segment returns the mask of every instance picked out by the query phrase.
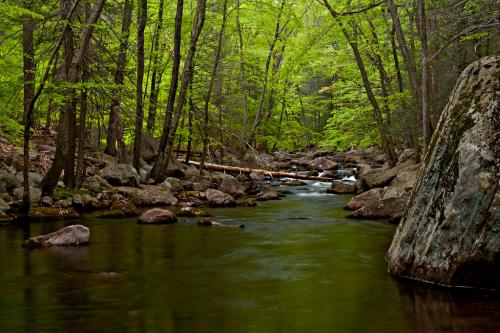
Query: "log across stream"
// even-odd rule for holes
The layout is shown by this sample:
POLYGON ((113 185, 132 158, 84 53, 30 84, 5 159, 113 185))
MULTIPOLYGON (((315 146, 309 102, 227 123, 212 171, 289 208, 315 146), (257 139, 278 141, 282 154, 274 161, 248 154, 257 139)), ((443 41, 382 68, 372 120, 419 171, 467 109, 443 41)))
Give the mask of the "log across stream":
MULTIPOLYGON (((332 182, 334 179, 327 177, 316 176, 312 176, 301 174, 287 172, 266 170, 264 169, 258 169, 241 167, 221 165, 217 164, 209 163, 204 163, 204 169, 217 171, 228 172, 234 172, 248 174, 252 173, 261 174, 269 176, 273 178, 281 178, 285 177, 298 179, 309 180, 313 180, 325 182, 332 182)), ((190 161, 189 164, 195 166, 199 167, 201 162, 190 161)))

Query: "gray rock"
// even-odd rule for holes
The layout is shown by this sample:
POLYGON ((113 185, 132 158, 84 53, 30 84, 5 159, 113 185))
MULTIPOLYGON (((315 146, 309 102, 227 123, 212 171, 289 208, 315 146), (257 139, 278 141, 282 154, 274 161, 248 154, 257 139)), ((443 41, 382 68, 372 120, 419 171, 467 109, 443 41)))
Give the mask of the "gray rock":
MULTIPOLYGON (((40 174, 35 172, 29 172, 29 180, 30 186, 38 187, 40 184, 43 178, 44 177, 40 174)), ((16 176, 17 181, 21 184, 25 183, 24 182, 24 179, 23 172, 18 172, 16 176)))
POLYGON ((335 162, 325 157, 319 157, 309 162, 308 163, 308 168, 314 170, 333 170, 338 168, 338 164, 335 162))
POLYGON ((5 193, 12 193, 12 191, 16 188, 20 187, 23 183, 19 182, 15 175, 9 171, 2 169, 0 169, 0 192, 5 193))
POLYGON ((500 146, 499 142, 500 124, 500 106, 499 102, 500 80, 500 56, 483 58, 469 65, 461 75, 437 126, 421 171, 411 195, 410 204, 397 230, 387 255, 390 271, 393 275, 443 285, 496 289, 500 289, 500 185, 500 146))
POLYGON ((257 200, 261 201, 274 200, 279 200, 281 197, 281 195, 276 191, 272 189, 268 186, 263 186, 258 196, 257 200))
POLYGON ((184 190, 183 189, 183 188, 181 180, 177 178, 171 177, 169 177, 161 184, 168 187, 170 187, 171 192, 176 193, 184 190))
POLYGON ((234 198, 230 195, 215 189, 209 189, 204 192, 208 201, 211 206, 216 206, 227 207, 236 206, 236 202, 234 198))
POLYGON ((395 197, 405 195, 409 195, 414 186, 418 175, 418 171, 406 171, 397 175, 396 177, 386 189, 384 194, 384 198, 395 197))
POLYGON ((354 211, 350 217, 356 218, 371 219, 386 219, 392 222, 397 222, 402 216, 406 207, 409 198, 408 194, 403 196, 391 197, 368 202, 360 208, 354 211))
POLYGON ((107 189, 113 187, 105 179, 98 175, 94 175, 89 177, 88 177, 84 180, 83 185, 83 187, 91 191, 96 192, 100 191, 104 189, 107 189))
MULTIPOLYGON (((41 194, 42 194, 40 189, 35 187, 30 186, 30 201, 33 202, 39 202, 41 198, 41 194)), ((13 193, 14 197, 18 200, 21 200, 23 196, 24 192, 23 186, 18 188, 14 189, 13 193)))
POLYGON ((81 194, 74 194, 72 198, 73 206, 77 209, 82 209, 83 207, 83 199, 81 194))
POLYGON ((407 171, 417 171, 421 164, 415 164, 409 161, 390 169, 372 169, 366 172, 363 177, 360 178, 360 180, 366 190, 378 187, 383 187, 388 185, 399 173, 407 171))
POLYGON ((357 190, 354 182, 347 182, 339 180, 336 180, 331 183, 331 187, 327 190, 328 193, 339 194, 353 194, 357 192, 357 190))
POLYGON ((223 192, 229 194, 234 197, 238 197, 244 194, 245 192, 245 188, 235 177, 228 175, 226 175, 222 180, 222 181, 218 189, 218 190, 223 192))
POLYGON ((298 179, 290 179, 283 182, 282 185, 287 186, 303 186, 307 184, 303 181, 298 179))
POLYGON ((55 232, 44 235, 32 237, 25 241, 23 245, 25 247, 31 248, 36 247, 64 246, 75 246, 88 244, 90 236, 90 231, 87 227, 80 225, 72 225, 61 229, 55 232))
POLYGON ((0 197, 0 211, 6 211, 10 209, 10 205, 2 199, 0 197))
POLYGON ((119 187, 118 190, 121 193, 126 195, 131 201, 134 205, 139 207, 144 206, 153 206, 162 205, 173 206, 177 204, 178 200, 168 188, 161 186, 143 185, 140 189, 131 187, 119 187))
POLYGON ((59 200, 54 203, 54 207, 59 208, 66 208, 71 206, 72 205, 72 201, 67 199, 61 199, 63 200, 59 200))
POLYGON ((346 209, 351 210, 355 210, 359 209, 364 206, 369 204, 372 202, 376 202, 382 199, 383 194, 385 190, 382 188, 375 188, 373 189, 362 193, 354 197, 347 203, 346 208, 346 209))
POLYGON ((169 210, 157 208, 153 208, 142 213, 139 218, 138 221, 139 224, 167 224, 176 223, 177 220, 173 212, 169 211, 169 210))
POLYGON ((139 183, 139 176, 136 171, 132 166, 125 164, 110 164, 100 171, 100 176, 104 178, 110 184, 114 186, 128 186, 137 187, 139 183))
POLYGON ((53 199, 49 196, 43 196, 40 201, 40 205, 43 207, 48 207, 52 206, 53 202, 53 199))

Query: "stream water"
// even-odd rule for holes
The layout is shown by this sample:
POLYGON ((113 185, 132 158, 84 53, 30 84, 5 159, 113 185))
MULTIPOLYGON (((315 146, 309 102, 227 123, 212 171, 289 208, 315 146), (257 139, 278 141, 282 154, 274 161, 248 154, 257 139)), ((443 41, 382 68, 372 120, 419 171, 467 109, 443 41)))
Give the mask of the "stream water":
POLYGON ((273 333, 286 332, 500 332, 500 303, 497 296, 472 292, 454 292, 398 282, 388 276, 384 256, 396 227, 385 222, 347 219, 343 207, 350 196, 326 194, 326 184, 309 182, 307 186, 295 188, 283 188, 291 192, 283 200, 263 202, 257 208, 207 209, 221 223, 245 223, 245 229, 198 227, 194 221, 182 220, 174 225, 147 226, 135 224, 135 219, 105 220, 88 217, 77 221, 91 228, 91 244, 86 247, 25 250, 20 245, 25 237, 50 232, 76 221, 35 223, 27 227, 0 227, 0 332, 197 332, 273 333))

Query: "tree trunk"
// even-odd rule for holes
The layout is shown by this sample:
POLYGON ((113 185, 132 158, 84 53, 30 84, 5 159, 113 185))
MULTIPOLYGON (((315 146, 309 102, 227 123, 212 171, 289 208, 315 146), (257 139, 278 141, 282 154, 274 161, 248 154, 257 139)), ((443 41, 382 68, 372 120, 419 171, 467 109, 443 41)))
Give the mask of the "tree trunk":
MULTIPOLYGON (((173 145, 173 141, 181 113, 182 113, 186 98, 190 77, 192 74, 192 64, 196 50, 196 45, 204 23, 206 6, 206 0, 198 0, 197 4, 195 17, 191 34, 190 45, 188 53, 185 62, 181 78, 181 84, 175 114, 170 114, 168 104, 167 109, 166 121, 164 125, 164 131, 161 136, 157 158, 151 172, 151 176, 156 182, 163 180, 164 176, 161 171, 168 165, 173 145), (165 150, 168 150, 167 155, 165 150)), ((178 21, 176 16, 176 34, 177 32, 177 23, 179 24, 179 35, 180 33, 181 21, 178 21)), ((180 49, 180 35, 178 44, 180 49)), ((175 62, 175 54, 174 56, 174 64, 175 62)), ((169 100, 170 103, 170 95, 169 100)))
POLYGON ((338 23, 354 54, 357 65, 360 72, 365 90, 372 107, 373 112, 377 125, 380 136, 383 149, 390 168, 396 165, 397 157, 394 148, 389 137, 382 117, 382 113, 380 107, 372 89, 358 46, 356 39, 356 32, 353 39, 343 24, 339 17, 339 15, 331 6, 328 0, 323 0, 324 5, 328 9, 332 16, 338 23))
POLYGON ((23 18, 23 37, 22 41, 23 51, 23 71, 24 75, 23 79, 24 87, 24 127, 23 144, 24 154, 23 159, 24 163, 23 168, 23 198, 22 211, 27 212, 30 207, 29 169, 30 158, 29 153, 29 143, 30 135, 33 119, 33 109, 29 106, 34 97, 35 89, 35 81, 36 65, 34 59, 35 54, 34 49, 33 37, 35 28, 35 21, 31 16, 25 15, 23 18))
POLYGON ((425 0, 418 0, 418 8, 420 27, 421 55, 422 77, 422 121, 424 141, 424 153, 426 152, 429 146, 431 137, 432 136, 429 117, 430 113, 430 94, 429 90, 430 86, 430 73, 428 49, 427 28, 427 22, 425 10, 425 0))
MULTIPOLYGON (((125 162, 125 149, 120 118, 121 102, 121 88, 114 90, 111 103, 106 142, 105 153, 117 157, 119 163, 125 162), (118 141, 118 150, 116 146, 118 141)), ((116 68, 114 74, 114 84, 118 86, 123 87, 127 58, 128 44, 130 33, 130 27, 132 20, 132 0, 124 0, 123 15, 119 51, 117 59, 116 68)))
POLYGON ((238 33, 239 41, 238 47, 239 47, 240 70, 241 80, 241 86, 243 97, 243 116, 242 137, 243 141, 246 141, 247 130, 249 114, 248 107, 248 86, 247 79, 245 71, 245 65, 243 51, 243 39, 242 30, 241 26, 239 12, 240 14, 240 0, 236 0, 236 21, 238 33))
POLYGON ((154 129, 156 118, 156 112, 158 100, 157 89, 157 84, 159 84, 160 63, 159 50, 160 45, 159 41, 162 36, 163 16, 164 0, 160 0, 158 14, 158 18, 155 36, 154 35, 153 50, 153 63, 152 78, 150 90, 150 99, 148 113, 147 125, 147 129, 151 134, 154 129))
POLYGON ((143 117, 144 119, 143 110, 143 88, 144 66, 144 35, 147 17, 147 0, 140 0, 138 3, 138 14, 137 18, 138 22, 137 41, 137 72, 136 95, 136 112, 135 131, 133 153, 133 166, 139 174, 140 168, 140 153, 142 137, 143 117))
MULTIPOLYGON (((58 181, 64 166, 64 162, 68 151, 67 133, 64 129, 67 121, 65 123, 65 115, 70 108, 74 98, 68 101, 63 109, 60 117, 62 120, 59 124, 59 130, 58 130, 56 151, 52 165, 45 176, 42 181, 42 193, 45 195, 51 195, 58 181)), ((87 50, 93 32, 94 26, 100 16, 105 0, 97 0, 86 23, 86 25, 82 32, 79 42, 79 46, 72 58, 69 70, 68 80, 70 84, 75 84, 79 82, 80 77, 80 73, 79 69, 82 62, 83 56, 87 50)), ((71 12, 67 15, 70 16, 71 12)))
POLYGON ((254 146, 255 142, 255 138, 257 127, 259 126, 262 116, 262 110, 263 104, 267 90, 268 78, 272 54, 277 42, 280 35, 281 27, 281 18, 286 1, 287 0, 282 0, 281 3, 276 22, 275 31, 273 39, 269 46, 268 52, 265 65, 265 69, 263 74, 262 83, 257 109, 253 123, 251 133, 249 139, 249 144, 254 146))
POLYGON ((161 178, 161 171, 166 163, 168 163, 168 155, 166 160, 165 152, 170 133, 173 112, 178 84, 181 56, 180 54, 182 31, 183 0, 178 0, 177 5, 175 21, 174 43, 173 52, 173 62, 171 76, 171 80, 167 104, 165 119, 163 125, 163 129, 159 144, 158 153, 156 158, 150 175, 153 179, 157 180, 161 178))
POLYGON ((209 106, 218 66, 220 61, 222 45, 226 23, 227 15, 227 4, 228 0, 224 0, 223 9, 223 15, 221 27, 219 34, 215 57, 212 70, 211 77, 208 88, 205 98, 204 105, 204 113, 203 136, 203 149, 200 164, 200 174, 202 173, 204 164, 206 157, 208 145, 208 136, 209 114, 209 106))

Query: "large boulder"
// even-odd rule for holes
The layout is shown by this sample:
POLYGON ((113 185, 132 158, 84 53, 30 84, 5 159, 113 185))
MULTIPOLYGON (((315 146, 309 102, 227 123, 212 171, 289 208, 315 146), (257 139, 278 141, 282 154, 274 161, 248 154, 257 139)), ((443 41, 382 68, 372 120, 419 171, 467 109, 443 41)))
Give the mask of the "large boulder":
POLYGON ((100 171, 100 176, 102 177, 110 184, 114 186, 128 186, 137 187, 139 183, 139 176, 136 170, 132 166, 125 164, 110 164, 100 171))
POLYGON ((461 75, 447 105, 442 114, 411 197, 410 204, 397 230, 387 255, 389 270, 393 275, 442 285, 496 289, 500 289, 500 185, 500 106, 499 102, 500 82, 500 56, 483 58, 467 67, 461 75))
POLYGON ((173 206, 177 204, 178 200, 173 194, 171 190, 166 187, 162 186, 143 185, 141 188, 125 187, 119 187, 118 189, 119 193, 126 195, 131 201, 135 206, 156 206, 160 205, 173 206))
POLYGON ((177 219, 174 213, 168 210, 164 209, 157 208, 153 208, 142 213, 138 219, 138 224, 167 224, 176 223, 177 219))
POLYGON ((82 225, 71 225, 49 234, 38 236, 32 237, 25 241, 23 245, 25 247, 31 248, 38 247, 63 246, 73 246, 84 245, 89 242, 90 234, 90 230, 86 227, 82 225))
POLYGON ((236 206, 236 202, 234 198, 230 195, 221 191, 213 189, 208 189, 205 193, 207 199, 210 205, 213 206, 227 207, 236 206))

